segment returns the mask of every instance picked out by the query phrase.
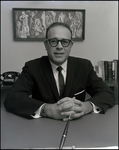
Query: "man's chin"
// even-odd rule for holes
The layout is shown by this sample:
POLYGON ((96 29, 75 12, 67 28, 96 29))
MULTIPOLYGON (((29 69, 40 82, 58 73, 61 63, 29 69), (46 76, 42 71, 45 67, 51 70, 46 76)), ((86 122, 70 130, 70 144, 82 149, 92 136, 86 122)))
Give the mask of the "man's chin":
POLYGON ((57 65, 62 65, 66 60, 61 58, 57 58, 53 63, 55 63, 57 65))

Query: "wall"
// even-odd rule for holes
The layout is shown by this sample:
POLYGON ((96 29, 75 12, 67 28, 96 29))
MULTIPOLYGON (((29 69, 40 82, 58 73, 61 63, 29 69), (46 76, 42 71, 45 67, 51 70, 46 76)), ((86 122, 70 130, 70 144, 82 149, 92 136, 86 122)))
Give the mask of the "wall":
POLYGON ((96 65, 98 60, 102 59, 103 60, 108 60, 117 59, 118 55, 118 2, 116 1, 54 1, 56 2, 50 1, 2 1, 1 4, 1 40, 1 73, 7 71, 17 71, 21 72, 21 70, 25 62, 31 59, 37 58, 43 56, 41 55, 46 55, 46 53, 43 42, 24 42, 14 41, 13 39, 13 35, 12 12, 12 8, 41 8, 74 9, 86 9, 85 32, 85 40, 82 42, 75 42, 72 49, 71 54, 71 55, 86 58, 91 60, 94 66, 95 65, 96 65))

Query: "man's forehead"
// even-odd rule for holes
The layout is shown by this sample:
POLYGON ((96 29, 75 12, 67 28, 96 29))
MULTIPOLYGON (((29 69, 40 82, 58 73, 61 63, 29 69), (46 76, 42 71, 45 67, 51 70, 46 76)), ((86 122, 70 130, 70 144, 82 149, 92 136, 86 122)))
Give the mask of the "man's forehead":
POLYGON ((57 26, 52 26, 49 30, 49 31, 54 29, 57 28, 65 28, 67 31, 68 29, 70 33, 70 30, 66 27, 62 25, 55 25, 57 26))
POLYGON ((54 26, 50 28, 48 32, 48 36, 50 36, 51 34, 59 33, 60 32, 61 33, 62 30, 63 30, 63 32, 62 33, 65 35, 65 33, 67 32, 68 34, 71 35, 71 33, 70 30, 66 27, 61 25, 54 26), (66 30, 64 31, 64 30, 66 30), (65 32, 65 31, 67 31, 65 32), (64 32, 65 32, 65 33, 64 32))

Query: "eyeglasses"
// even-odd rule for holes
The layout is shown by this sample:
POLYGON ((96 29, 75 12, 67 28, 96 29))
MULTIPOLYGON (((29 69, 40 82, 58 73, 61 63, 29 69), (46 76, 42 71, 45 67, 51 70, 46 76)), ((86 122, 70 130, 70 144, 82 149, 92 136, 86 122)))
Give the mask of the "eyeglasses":
POLYGON ((72 43, 73 41, 69 39, 64 39, 60 40, 56 39, 47 39, 52 47, 56 47, 58 45, 59 41, 60 41, 63 47, 68 47, 71 41, 72 43))

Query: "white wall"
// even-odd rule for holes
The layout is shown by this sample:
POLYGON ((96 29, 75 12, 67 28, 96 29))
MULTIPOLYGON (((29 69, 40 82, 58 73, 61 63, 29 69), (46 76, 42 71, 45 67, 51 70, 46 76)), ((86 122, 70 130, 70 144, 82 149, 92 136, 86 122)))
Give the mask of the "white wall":
POLYGON ((1 4, 1 40, 2 38, 1 45, 1 73, 7 71, 17 71, 21 72, 21 70, 25 62, 32 59, 40 57, 43 55, 46 55, 46 53, 43 42, 26 42, 14 41, 13 38, 13 31, 12 12, 12 8, 41 8, 74 9, 85 9, 86 11, 85 28, 85 40, 82 42, 75 42, 72 49, 71 54, 71 55, 86 58, 91 60, 93 64, 93 65, 97 65, 98 60, 102 59, 105 60, 110 60, 117 59, 118 57, 118 2, 116 1, 54 1, 56 2, 48 1, 2 1, 1 4))

